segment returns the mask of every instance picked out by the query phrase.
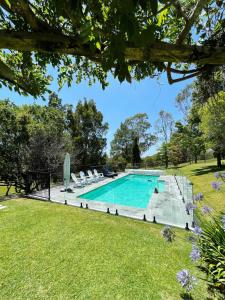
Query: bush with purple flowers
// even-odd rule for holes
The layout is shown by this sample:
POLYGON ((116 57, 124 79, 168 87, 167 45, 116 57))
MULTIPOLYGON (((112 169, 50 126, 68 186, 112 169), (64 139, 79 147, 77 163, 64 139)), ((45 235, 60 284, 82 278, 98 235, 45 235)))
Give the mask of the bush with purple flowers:
MULTIPOLYGON (((190 255, 190 259, 194 262, 198 262, 198 268, 205 274, 208 285, 208 289, 218 298, 222 295, 221 299, 225 299, 225 228, 225 213, 215 216, 213 209, 206 205, 201 206, 202 217, 209 214, 209 218, 205 218, 200 220, 201 226, 195 226, 193 230, 194 236, 192 235, 189 239, 192 243, 192 249, 190 255)), ((196 282, 194 277, 188 272, 190 271, 184 269, 177 274, 177 279, 188 294, 188 296, 193 287, 196 282)), ((223 182, 219 181, 215 181, 211 183, 212 188, 217 191, 221 189, 223 182)), ((199 193, 193 196, 193 201, 202 201, 204 197, 202 193, 199 193)), ((221 179, 224 181, 225 177, 225 173, 216 172, 214 175, 217 179, 221 179)), ((191 211, 197 207, 191 203, 186 203, 186 211, 191 211)))

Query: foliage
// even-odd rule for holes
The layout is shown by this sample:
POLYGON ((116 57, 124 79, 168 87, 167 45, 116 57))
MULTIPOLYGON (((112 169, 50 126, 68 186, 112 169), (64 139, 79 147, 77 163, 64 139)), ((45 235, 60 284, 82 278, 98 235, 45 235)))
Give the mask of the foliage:
POLYGON ((204 138, 205 138, 209 148, 210 146, 214 150, 217 156, 217 162, 219 167, 221 167, 221 156, 225 151, 225 138, 224 134, 225 122, 225 92, 219 92, 218 94, 208 100, 208 101, 200 110, 201 122, 200 127, 203 133, 204 138))
POLYGON ((224 61, 223 53, 224 41, 224 2, 215 0, 211 1, 203 0, 193 1, 133 0, 112 0, 108 1, 102 0, 95 1, 91 0, 68 1, 51 0, 47 1, 41 0, 28 1, 24 0, 2 0, 0 6, 0 49, 0 72, 1 84, 20 93, 31 94, 35 97, 42 95, 49 91, 48 86, 53 78, 48 75, 48 65, 51 64, 58 72, 58 83, 61 88, 66 82, 70 87, 76 75, 76 83, 88 78, 90 84, 99 79, 104 89, 107 85, 107 72, 111 72, 121 82, 126 80, 130 83, 133 78, 140 80, 146 77, 153 77, 167 70, 169 83, 175 82, 214 70, 214 65, 222 65, 224 61), (171 73, 185 75, 179 78, 172 79, 171 73), (188 70, 194 64, 196 68, 188 70), (173 62, 175 68, 170 68, 173 62))
POLYGON ((149 130, 151 126, 150 122, 148 121, 148 117, 146 113, 140 113, 126 119, 120 126, 117 130, 111 143, 111 156, 114 157, 122 156, 127 162, 132 162, 132 148, 133 142, 137 137, 140 154, 142 154, 148 150, 151 145, 156 141, 155 136, 150 133, 149 130))
POLYGON ((77 106, 77 110, 73 113, 70 107, 62 105, 61 101, 56 94, 51 94, 48 105, 41 106, 36 104, 17 106, 13 104, 8 100, 0 101, 0 154, 1 158, 0 171, 0 181, 3 181, 8 187, 7 194, 12 185, 16 185, 16 191, 23 189, 29 190, 33 182, 28 182, 28 171, 45 171, 58 172, 62 165, 63 159, 66 152, 70 152, 76 160, 76 167, 80 164, 98 164, 104 161, 104 148, 106 143, 105 134, 108 125, 102 123, 103 118, 101 112, 97 111, 94 101, 81 103, 80 101, 77 106))
POLYGON ((132 147, 132 162, 135 166, 135 164, 140 164, 141 160, 140 153, 140 151, 138 143, 138 139, 137 137, 135 138, 134 139, 132 147))
MULTIPOLYGON (((200 226, 194 226, 194 236, 191 240, 192 244, 192 250, 190 254, 190 258, 193 262, 197 262, 198 268, 206 275, 206 279, 208 286, 210 292, 219 299, 223 299, 225 294, 225 233, 224 196, 224 189, 222 188, 215 194, 210 185, 211 178, 214 177, 218 180, 213 183, 220 183, 222 179, 222 184, 224 184, 223 179, 223 172, 214 172, 210 169, 210 165, 199 164, 196 166, 188 166, 188 169, 192 169, 192 173, 185 173, 193 176, 193 172, 196 168, 197 173, 197 177, 191 177, 192 181, 196 182, 197 190, 202 189, 202 191, 195 194, 193 198, 198 209, 196 211, 199 221, 200 226), (209 199, 210 194, 207 189, 210 188, 212 195, 212 199, 209 199), (210 203, 215 207, 213 209, 205 203, 210 203), (221 209, 223 209, 221 213, 216 212, 221 209), (196 180, 202 177, 201 182, 196 180), (214 201, 218 198, 218 202, 214 201), (221 206, 218 205, 222 202, 221 206)), ((180 168, 186 172, 187 167, 180 168)))
POLYGON ((174 123, 173 118, 171 114, 165 111, 161 110, 159 113, 159 117, 156 122, 155 127, 158 140, 159 139, 162 141, 162 145, 160 149, 160 153, 163 160, 165 164, 165 167, 168 168, 169 161, 168 144, 174 127, 174 123))
POLYGON ((207 275, 207 281, 209 285, 209 289, 212 291, 218 291, 221 295, 225 295, 225 246, 224 248, 225 242, 225 231, 224 224, 222 219, 222 215, 220 215, 207 220, 202 221, 202 228, 203 230, 201 234, 197 243, 200 250, 201 262, 199 266, 200 270, 207 275))
POLYGON ((85 98, 84 102, 79 101, 74 112, 71 107, 68 107, 67 112, 67 128, 72 138, 73 157, 76 165, 79 168, 83 166, 91 165, 95 166, 98 164, 105 163, 105 159, 106 159, 104 151, 106 144, 106 140, 105 136, 108 128, 108 123, 103 123, 103 116, 101 112, 97 110, 96 104, 93 100, 87 101, 85 98))

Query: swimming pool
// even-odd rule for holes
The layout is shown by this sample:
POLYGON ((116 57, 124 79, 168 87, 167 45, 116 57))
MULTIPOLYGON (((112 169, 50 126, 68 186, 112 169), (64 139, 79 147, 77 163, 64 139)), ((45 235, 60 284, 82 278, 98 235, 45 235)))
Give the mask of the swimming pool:
POLYGON ((133 207, 140 208, 146 208, 149 202, 150 198, 153 193, 156 187, 160 192, 164 190, 164 181, 158 181, 159 176, 147 175, 136 175, 130 174, 93 190, 87 193, 80 195, 79 198, 92 201, 98 201, 107 203, 133 207))

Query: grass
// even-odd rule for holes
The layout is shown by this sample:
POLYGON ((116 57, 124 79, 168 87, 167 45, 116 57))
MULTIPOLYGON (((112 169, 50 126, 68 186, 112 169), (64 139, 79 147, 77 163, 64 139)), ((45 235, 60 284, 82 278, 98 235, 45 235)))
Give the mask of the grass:
MULTIPOLYGON (((6 186, 0 186, 0 197, 4 197, 6 193, 7 190, 6 186)), ((15 188, 13 185, 10 189, 9 194, 10 195, 15 194, 15 188)))
MULTIPOLYGON (((129 299, 151 299, 156 300, 161 299, 174 300, 181 299, 182 290, 176 280, 176 273, 183 268, 190 269, 193 274, 198 275, 197 270, 190 261, 189 256, 191 246, 187 239, 190 233, 176 228, 176 241, 170 244, 166 243, 161 236, 160 231, 162 227, 158 225, 93 211, 39 201, 25 199, 5 200, 6 209, 0 211, 0 259, 1 263, 0 274, 0 299, 129 299)), ((194 299, 207 299, 205 284, 200 281, 193 294, 194 299)))
MULTIPOLYGON (((160 232, 162 227, 156 224, 152 224, 92 211, 50 203, 24 199, 4 201, 7 208, 0 211, 0 254, 1 258, 0 279, 0 299, 125 299, 181 299, 182 290, 176 280, 176 273, 183 268, 189 269, 197 277, 201 276, 196 267, 190 262, 189 255, 191 246, 187 239, 190 233, 176 228, 176 241, 170 245, 162 239, 160 232)), ((217 171, 215 159, 211 161, 182 165, 178 169, 194 183, 194 192, 203 192, 205 196, 204 202, 218 210, 224 210, 225 204, 225 188, 218 192, 212 190, 210 183, 215 180, 213 173, 217 171)), ((201 279, 193 294, 193 299, 209 299, 204 282, 201 279)), ((0 194, 4 192, 1 187, 0 194)))
MULTIPOLYGON (((216 180, 214 173, 220 170, 216 166, 216 160, 211 160, 204 162, 200 162, 196 164, 188 164, 180 166, 179 170, 193 182, 194 186, 194 193, 201 192, 204 194, 204 203, 212 207, 218 211, 225 211, 225 183, 220 191, 214 191, 211 186, 211 182, 216 180)), ((225 172, 225 166, 221 170, 225 172)))

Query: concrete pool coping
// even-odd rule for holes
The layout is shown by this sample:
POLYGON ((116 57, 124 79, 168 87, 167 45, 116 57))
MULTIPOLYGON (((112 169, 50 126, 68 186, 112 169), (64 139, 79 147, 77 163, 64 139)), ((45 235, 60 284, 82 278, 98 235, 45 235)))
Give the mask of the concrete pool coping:
MULTIPOLYGON (((190 228, 194 220, 192 211, 188 216, 181 194, 174 176, 167 175, 163 175, 163 171, 157 170, 158 174, 156 174, 155 170, 141 170, 139 169, 137 174, 136 170, 126 170, 126 173, 121 173, 114 179, 108 178, 81 188, 73 188, 74 192, 71 193, 67 192, 61 192, 63 185, 51 187, 51 201, 54 202, 78 207, 83 206, 96 211, 105 212, 109 211, 110 213, 141 220, 145 219, 151 222, 154 220, 158 223, 184 228, 185 228, 187 222, 190 228), (95 189, 105 185, 118 179, 126 176, 129 174, 158 175, 160 180, 165 181, 165 187, 164 191, 157 194, 153 193, 149 200, 148 206, 145 208, 138 208, 103 202, 91 200, 87 200, 78 197, 81 195, 87 193, 95 189)), ((33 198, 43 199, 42 194, 46 191, 39 191, 41 192, 30 195, 29 196, 33 198)), ((186 201, 192 201, 192 194, 190 199, 186 199, 186 201)))

